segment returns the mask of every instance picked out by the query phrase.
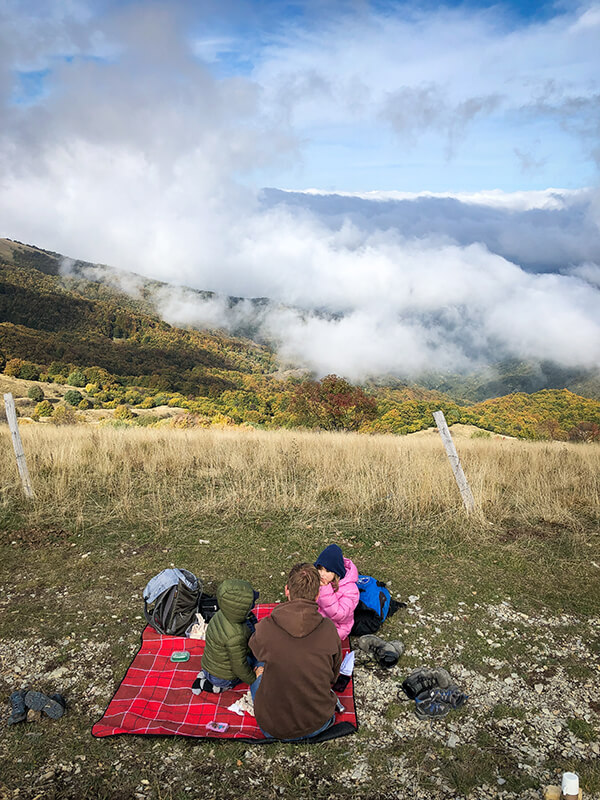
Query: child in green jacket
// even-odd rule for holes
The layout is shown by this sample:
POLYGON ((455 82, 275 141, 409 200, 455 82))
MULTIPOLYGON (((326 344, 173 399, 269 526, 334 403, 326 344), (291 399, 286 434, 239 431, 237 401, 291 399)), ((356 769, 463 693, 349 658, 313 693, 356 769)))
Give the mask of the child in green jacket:
POLYGON ((227 579, 219 585, 217 590, 218 612, 211 618, 206 631, 206 642, 201 664, 202 669, 192 687, 192 691, 196 694, 205 691, 217 693, 223 690, 232 688, 241 682, 252 684, 256 676, 256 660, 252 655, 248 647, 248 640, 254 631, 256 618, 252 611, 258 595, 247 580, 227 579))

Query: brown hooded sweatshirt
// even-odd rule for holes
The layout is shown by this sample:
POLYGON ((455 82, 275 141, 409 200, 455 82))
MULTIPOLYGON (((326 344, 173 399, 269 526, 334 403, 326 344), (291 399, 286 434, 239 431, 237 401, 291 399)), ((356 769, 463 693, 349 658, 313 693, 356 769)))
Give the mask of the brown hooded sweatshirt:
POLYGON ((275 608, 271 615, 258 623, 249 645, 257 659, 265 662, 264 674, 256 694, 254 708, 257 721, 261 729, 276 738, 285 739, 300 738, 315 732, 331 718, 335 710, 336 698, 331 689, 332 683, 336 680, 342 660, 340 640, 333 622, 321 616, 315 601, 296 599, 287 602, 275 608))

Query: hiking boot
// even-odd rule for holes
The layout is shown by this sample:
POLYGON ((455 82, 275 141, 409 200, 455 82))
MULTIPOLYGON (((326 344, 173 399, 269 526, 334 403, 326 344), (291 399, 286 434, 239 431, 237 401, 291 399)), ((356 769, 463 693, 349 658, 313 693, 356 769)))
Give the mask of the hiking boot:
POLYGON ((452 710, 460 709, 465 703, 468 696, 464 693, 455 685, 451 685, 445 689, 434 689, 423 692, 415 698, 415 712, 417 717, 421 719, 429 719, 444 717, 452 710))
POLYGON ((13 692, 10 696, 11 709, 12 709, 11 715, 8 721, 8 725, 12 725, 26 720, 27 716, 27 710, 24 699, 27 691, 23 690, 13 692))
POLYGON ((377 636, 371 634, 367 634, 358 638, 357 643, 358 648, 375 658, 382 667, 389 668, 393 667, 397 662, 404 649, 404 647, 401 642, 387 642, 377 636))
POLYGON ((389 643, 396 651, 398 658, 400 658, 403 654, 405 650, 405 646, 402 641, 398 640, 395 640, 389 643))
POLYGON ((402 684, 402 689, 409 699, 413 699, 425 692, 438 688, 445 689, 451 684, 451 678, 449 674, 445 669, 441 668, 433 670, 429 668, 421 667, 412 672, 405 680, 402 684))
POLYGON ((35 691, 28 691, 25 696, 25 704, 28 708, 45 713, 52 719, 58 719, 64 714, 66 707, 66 703, 60 694, 54 694, 49 696, 41 692, 35 691))

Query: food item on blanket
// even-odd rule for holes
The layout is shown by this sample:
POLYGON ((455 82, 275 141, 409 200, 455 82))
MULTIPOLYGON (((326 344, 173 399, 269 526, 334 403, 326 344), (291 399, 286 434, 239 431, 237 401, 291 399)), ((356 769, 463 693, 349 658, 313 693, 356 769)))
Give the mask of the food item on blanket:
POLYGON ((197 613, 196 615, 196 620, 188 629, 185 634, 187 638, 205 640, 208 623, 204 619, 201 614, 197 613))
POLYGON ((254 706, 250 689, 241 698, 229 706, 227 709, 241 716, 247 713, 254 717, 254 706))
POLYGON ((206 724, 206 728, 209 730, 221 733, 225 732, 229 729, 229 724, 224 722, 212 721, 206 724))
POLYGON ((395 666, 404 651, 404 644, 400 641, 387 642, 377 635, 367 634, 358 638, 357 643, 357 647, 375 658, 378 662, 380 666, 388 668, 395 666))
POLYGON ((434 670, 426 667, 420 667, 415 670, 406 678, 402 684, 402 689, 409 699, 414 699, 419 695, 426 691, 437 688, 447 689, 451 682, 451 678, 448 672, 442 668, 438 668, 434 670))
POLYGON ((174 651, 171 655, 170 660, 173 662, 185 662, 189 660, 190 656, 190 652, 185 650, 181 651, 174 651))

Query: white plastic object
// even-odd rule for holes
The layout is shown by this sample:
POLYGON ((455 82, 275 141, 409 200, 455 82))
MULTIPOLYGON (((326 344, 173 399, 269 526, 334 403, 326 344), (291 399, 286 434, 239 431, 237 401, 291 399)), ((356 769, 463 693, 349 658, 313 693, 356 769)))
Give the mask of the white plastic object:
POLYGON ((562 792, 564 796, 577 796, 579 792, 579 779, 577 774, 570 772, 564 772, 562 778, 562 792))

